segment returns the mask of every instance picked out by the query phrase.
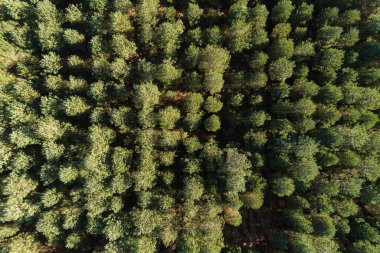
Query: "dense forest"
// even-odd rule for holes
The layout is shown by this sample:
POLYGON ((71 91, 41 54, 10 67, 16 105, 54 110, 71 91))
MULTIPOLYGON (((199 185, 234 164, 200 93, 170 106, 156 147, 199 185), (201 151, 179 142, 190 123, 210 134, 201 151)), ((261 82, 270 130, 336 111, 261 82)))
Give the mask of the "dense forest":
POLYGON ((157 253, 161 252, 198 253, 334 253, 380 253, 380 0, 0 0, 0 253, 157 253))

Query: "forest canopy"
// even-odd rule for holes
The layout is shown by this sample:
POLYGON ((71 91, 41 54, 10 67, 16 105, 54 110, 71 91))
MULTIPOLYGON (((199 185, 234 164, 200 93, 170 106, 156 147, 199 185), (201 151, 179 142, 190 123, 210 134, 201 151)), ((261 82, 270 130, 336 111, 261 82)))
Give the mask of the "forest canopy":
POLYGON ((380 246, 380 0, 0 0, 0 253, 156 253, 160 252, 197 253, 335 253, 379 253, 380 246))

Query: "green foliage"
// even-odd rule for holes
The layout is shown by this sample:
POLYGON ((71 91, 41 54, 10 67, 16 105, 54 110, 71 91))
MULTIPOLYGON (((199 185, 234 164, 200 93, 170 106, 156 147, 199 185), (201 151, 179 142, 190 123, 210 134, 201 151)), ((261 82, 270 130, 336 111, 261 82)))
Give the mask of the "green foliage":
POLYGON ((344 200, 337 201, 335 204, 336 211, 340 216, 344 217, 348 217, 354 215, 358 212, 358 206, 350 199, 342 199, 344 200))
POLYGON ((262 28, 257 28, 253 30, 252 35, 252 44, 259 47, 261 46, 265 46, 269 41, 268 34, 266 30, 262 28))
POLYGON ((315 248, 314 247, 313 242, 310 236, 306 234, 293 234, 295 235, 291 235, 290 242, 291 248, 293 252, 298 253, 315 253, 317 252, 315 248))
POLYGON ((204 100, 203 96, 199 93, 188 93, 184 99, 183 104, 184 110, 187 112, 197 112, 201 107, 204 101, 204 100))
POLYGON ((203 12, 203 10, 195 3, 189 3, 189 4, 188 8, 186 12, 187 12, 187 16, 190 26, 194 26, 198 24, 200 19, 203 12))
POLYGON ((314 5, 312 4, 308 4, 304 2, 301 3, 301 4, 295 11, 293 18, 294 21, 301 25, 306 25, 312 18, 312 17, 314 10, 314 5))
POLYGON ((188 153, 194 153, 196 151, 201 149, 202 147, 202 145, 196 136, 192 137, 190 137, 185 139, 183 142, 184 145, 188 153))
POLYGON ((150 82, 149 83, 145 83, 138 85, 135 86, 135 94, 136 94, 133 99, 136 108, 149 109, 151 109, 154 105, 158 104, 160 95, 161 94, 157 86, 150 82))
POLYGON ((177 109, 173 107, 170 106, 166 108, 159 111, 158 114, 158 118, 161 128, 166 129, 170 129, 174 128, 175 124, 180 118, 180 111, 177 109))
POLYGON ((259 69, 263 68, 266 64, 269 58, 268 55, 263 52, 259 52, 257 51, 253 53, 252 57, 249 62, 249 66, 254 69, 259 69))
POLYGON ((81 235, 77 233, 72 233, 68 235, 66 239, 66 247, 69 249, 75 249, 79 248, 80 245, 82 240, 81 235))
POLYGON ((133 56, 136 52, 137 48, 134 42, 125 37, 125 36, 121 34, 117 34, 112 36, 111 45, 113 49, 114 54, 118 56, 127 60, 133 56))
POLYGON ((124 230, 122 220, 121 220, 116 217, 111 217, 106 223, 106 225, 104 229, 104 232, 106 236, 110 241, 114 241, 118 239, 123 236, 124 230))
POLYGON ((78 5, 70 4, 65 10, 65 18, 68 22, 73 23, 79 22, 82 20, 83 16, 83 14, 79 6, 78 5))
POLYGON ((251 21, 254 25, 256 28, 260 28, 265 27, 268 15, 269 15, 269 12, 267 8, 264 4, 257 4, 251 11, 251 21))
POLYGON ((329 26, 323 26, 318 32, 317 38, 321 41, 321 44, 325 47, 335 46, 342 34, 343 30, 341 27, 329 26))
POLYGON ((58 55, 53 52, 48 53, 50 54, 43 55, 43 57, 41 60, 40 64, 42 68, 43 68, 45 73, 52 74, 58 74, 59 71, 62 67, 61 61, 62 61, 59 55, 58 55))
POLYGON ((79 33, 77 30, 71 29, 66 29, 63 34, 63 40, 69 45, 73 46, 78 45, 84 42, 85 40, 84 35, 79 33))
POLYGON ((195 177, 193 177, 186 180, 185 179, 184 197, 186 200, 187 201, 191 201, 198 200, 201 198, 204 191, 204 188, 202 183, 200 179, 195 177))
POLYGON ((66 99, 63 103, 64 110, 67 116, 76 116, 80 115, 84 113, 90 109, 90 107, 84 99, 78 96, 71 96, 70 98, 66 99))
POLYGON ((286 224, 295 231, 297 232, 304 233, 308 234, 313 232, 313 228, 312 223, 308 217, 304 214, 297 211, 291 211, 290 213, 286 215, 285 220, 286 224))
POLYGON ((288 0, 280 0, 273 8, 271 12, 271 18, 274 23, 281 23, 285 22, 289 19, 292 14, 292 13, 294 10, 294 6, 292 5, 292 1, 288 0))
POLYGON ((350 28, 342 34, 340 38, 340 46, 343 47, 351 47, 355 45, 359 40, 360 39, 359 34, 360 33, 358 29, 356 28, 350 28))
POLYGON ((20 253, 49 252, 139 253, 172 252, 188 253, 250 252, 347 253, 380 252, 379 221, 380 136, 379 131, 380 81, 379 60, 380 5, 378 1, 358 0, 279 0, 275 1, 221 0, 160 1, 156 0, 91 0, 87 1, 3 0, 0 4, 0 137, 0 252, 20 253))
POLYGON ((341 101, 344 97, 341 88, 331 84, 327 84, 320 89, 319 95, 322 101, 326 103, 336 104, 337 102, 341 101))
POLYGON ((208 112, 213 113, 219 112, 222 108, 223 107, 223 103, 215 97, 213 96, 208 96, 204 104, 204 107, 208 112))
POLYGON ((270 51, 269 50, 271 58, 276 59, 283 57, 286 58, 290 58, 293 56, 294 52, 294 44, 292 40, 281 38, 282 39, 275 40, 271 46, 270 51))
POLYGON ((306 41, 308 42, 302 42, 295 47, 294 50, 294 55, 297 61, 304 61, 309 59, 315 55, 315 54, 314 44, 311 42, 306 41))
POLYGON ((223 168, 223 172, 225 173, 226 177, 226 192, 243 192, 245 189, 245 175, 247 174, 247 170, 252 167, 246 155, 240 153, 235 149, 230 148, 226 150, 226 156, 223 168), (235 173, 238 171, 240 173, 235 173))
POLYGON ((155 41, 159 49, 162 50, 164 54, 169 56, 174 54, 179 45, 178 44, 178 40, 179 36, 183 33, 184 29, 184 27, 183 23, 179 20, 174 23, 165 22, 159 25, 159 26, 156 33, 155 41))
POLYGON ((204 89, 212 94, 214 94, 221 91, 223 87, 224 82, 223 77, 223 75, 219 73, 212 72, 210 73, 205 74, 204 81, 204 89))
POLYGON ((271 80, 275 81, 279 81, 283 82, 284 81, 292 76, 294 67, 295 67, 295 63, 286 59, 287 58, 279 58, 269 64, 269 76, 271 80))
POLYGON ((220 74, 224 72, 224 70, 228 67, 229 59, 230 61, 230 56, 228 51, 222 48, 208 45, 208 46, 201 51, 200 61, 199 65, 199 69, 206 73, 216 73, 220 74))
POLYGON ((254 111, 250 116, 248 120, 249 121, 249 125, 253 127, 259 127, 264 125, 267 120, 270 120, 270 116, 266 113, 263 111, 254 111))
POLYGON ((185 125, 189 131, 193 131, 198 129, 198 128, 201 124, 202 116, 203 118, 203 113, 199 112, 190 112, 184 117, 184 121, 185 125))
POLYGON ((60 180, 64 183, 68 183, 72 182, 77 179, 78 175, 78 170, 76 168, 69 166, 67 167, 61 167, 60 169, 59 176, 60 180))
POLYGON ((314 246, 317 251, 322 252, 336 252, 339 250, 339 246, 337 242, 333 239, 327 238, 329 237, 325 237, 321 236, 323 237, 317 237, 313 238, 314 246))
POLYGON ((360 218, 355 221, 355 225, 353 227, 353 232, 352 230, 354 238, 358 240, 365 240, 375 244, 379 243, 380 239, 377 228, 364 221, 365 220, 360 218))
POLYGON ((325 126, 329 126, 333 125, 341 118, 341 114, 339 110, 332 106, 327 106, 321 105, 318 110, 315 114, 316 118, 318 118, 320 123, 324 124, 322 125, 325 126))
POLYGON ((281 197, 286 196, 290 196, 295 190, 295 186, 293 180, 290 178, 284 177, 283 177, 273 180, 272 185, 272 190, 277 196, 281 197))
POLYGON ((207 131, 214 132, 220 129, 221 125, 221 123, 218 116, 216 115, 211 115, 211 116, 204 120, 204 126, 207 131))
POLYGON ((283 39, 288 37, 290 35, 291 31, 292 28, 290 23, 278 23, 273 29, 271 33, 271 37, 279 39, 283 39))
POLYGON ((58 213, 53 211, 48 211, 50 212, 43 213, 36 224, 36 230, 45 236, 49 244, 53 244, 58 243, 60 237, 63 232, 59 224, 60 218, 59 214, 58 213))
POLYGON ((335 70, 339 70, 343 63, 344 53, 344 51, 336 49, 330 48, 332 49, 327 49, 321 52, 318 63, 317 68, 318 70, 322 71, 335 70))
POLYGON ((342 165, 349 167, 353 167, 357 166, 360 162, 360 158, 355 152, 348 150, 344 152, 340 155, 339 161, 340 160, 342 165))
POLYGON ((352 252, 356 252, 371 253, 375 253, 378 249, 377 247, 373 245, 368 241, 362 240, 360 240, 353 243, 353 245, 352 252))
POLYGON ((129 19, 128 15, 127 15, 120 11, 115 11, 117 12, 113 12, 110 16, 110 26, 113 32, 120 33, 128 32, 134 29, 129 19))
POLYGON ((21 233, 12 239, 6 249, 8 253, 41 253, 48 252, 48 249, 41 244, 43 243, 38 242, 35 236, 31 234, 27 233, 21 233))
POLYGON ((365 69, 361 71, 360 75, 361 79, 366 85, 370 85, 378 83, 378 82, 380 79, 380 69, 376 68, 372 68, 368 69, 365 69))
POLYGON ((234 21, 226 32, 226 38, 230 51, 234 53, 237 52, 242 52, 242 51, 250 48, 251 47, 251 43, 249 35, 251 28, 251 24, 245 22, 241 20, 236 20, 238 21, 234 21))
POLYGON ((344 22, 347 25, 352 25, 360 21, 361 19, 361 15, 360 10, 356 9, 349 9, 342 14, 344 22))
POLYGON ((336 7, 329 7, 322 9, 319 15, 320 22, 324 25, 330 24, 337 20, 339 16, 339 9, 336 7))
POLYGON ((332 237, 334 236, 336 231, 335 228, 333 220, 330 216, 326 215, 319 215, 313 219, 313 225, 315 233, 321 236, 332 237))
POLYGON ((172 62, 168 60, 164 60, 159 66, 158 64, 156 75, 155 75, 157 79, 158 80, 166 85, 168 85, 179 78, 181 75, 181 74, 180 70, 176 69, 172 62))
POLYGON ((64 150, 64 146, 53 142, 44 142, 42 145, 42 152, 47 161, 53 161, 59 159, 63 154, 64 150))
POLYGON ((44 192, 41 198, 42 202, 42 204, 46 207, 50 207, 57 204, 62 198, 63 197, 61 192, 58 192, 57 189, 53 188, 44 192))

